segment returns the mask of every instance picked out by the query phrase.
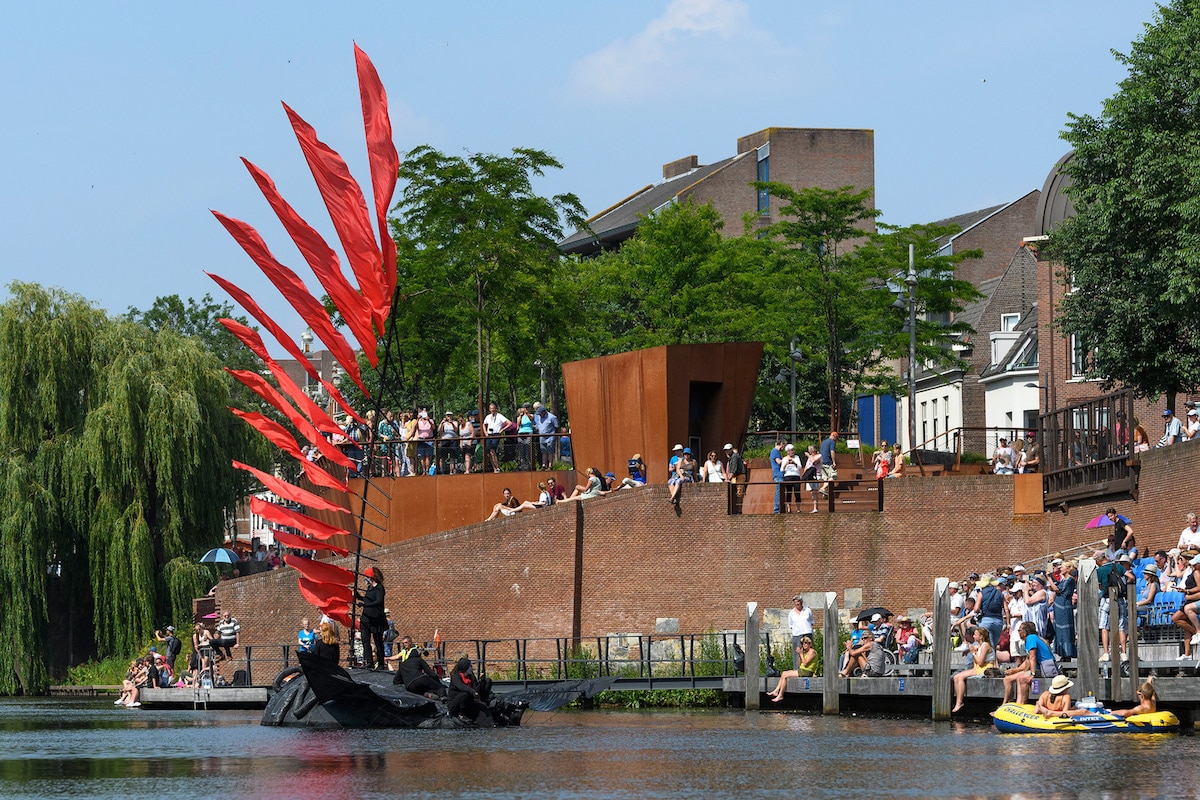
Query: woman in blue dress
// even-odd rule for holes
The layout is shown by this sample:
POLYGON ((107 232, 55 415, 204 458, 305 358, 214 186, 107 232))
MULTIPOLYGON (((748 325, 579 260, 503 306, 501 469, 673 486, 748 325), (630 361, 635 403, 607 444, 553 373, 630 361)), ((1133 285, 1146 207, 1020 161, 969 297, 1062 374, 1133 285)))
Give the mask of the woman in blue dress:
POLYGON ((1076 658, 1076 648, 1074 607, 1077 588, 1076 568, 1073 564, 1068 564, 1064 568, 1059 579, 1056 583, 1053 607, 1054 627, 1054 651, 1060 658, 1069 659, 1076 658))

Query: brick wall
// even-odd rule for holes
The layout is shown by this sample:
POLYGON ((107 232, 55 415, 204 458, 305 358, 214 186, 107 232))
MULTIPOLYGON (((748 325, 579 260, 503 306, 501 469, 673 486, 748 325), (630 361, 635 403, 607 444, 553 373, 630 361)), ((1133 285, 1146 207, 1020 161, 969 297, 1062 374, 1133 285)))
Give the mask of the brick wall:
MULTIPOLYGON (((666 488, 653 486, 394 544, 376 552, 388 591, 388 604, 399 627, 420 639, 431 639, 436 626, 446 639, 572 636, 575 602, 576 533, 583 531, 578 630, 585 636, 621 632, 653 632, 659 617, 676 617, 683 633, 741 627, 748 599, 767 607, 787 607, 792 593, 861 589, 863 606, 883 604, 897 611, 930 606, 933 578, 991 569, 1077 545, 1101 536, 1083 526, 1111 504, 1132 520, 1139 544, 1150 549, 1173 546, 1192 502, 1188 491, 1200 477, 1200 443, 1188 443, 1144 456, 1139 500, 1103 499, 1041 514, 1014 516, 1012 480, 999 476, 945 476, 888 481, 885 513, 858 513, 726 516, 723 486, 687 486, 678 516, 666 500, 666 488)), ((298 594, 294 571, 284 570, 222 583, 217 591, 218 607, 231 609, 243 624, 242 644, 291 644, 301 616, 317 616, 298 594)))
POLYGON ((983 281, 1004 274, 1015 250, 1020 247, 1023 239, 1037 233, 1036 214, 1040 191, 1034 190, 1005 208, 956 237, 954 241, 954 250, 958 252, 974 249, 982 249, 983 257, 962 262, 956 269, 956 278, 966 280, 977 286, 983 281))

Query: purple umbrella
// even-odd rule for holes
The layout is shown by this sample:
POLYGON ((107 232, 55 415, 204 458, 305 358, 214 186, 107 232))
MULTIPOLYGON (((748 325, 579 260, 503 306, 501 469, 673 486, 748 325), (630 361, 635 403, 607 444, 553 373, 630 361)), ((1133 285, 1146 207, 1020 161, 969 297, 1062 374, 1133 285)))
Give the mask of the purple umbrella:
MULTIPOLYGON (((1084 529, 1093 529, 1101 527, 1110 526, 1114 526, 1114 521, 1105 514, 1101 514, 1087 523, 1084 529)), ((1126 524, 1130 524, 1130 520, 1122 515, 1117 515, 1117 518, 1126 524)))

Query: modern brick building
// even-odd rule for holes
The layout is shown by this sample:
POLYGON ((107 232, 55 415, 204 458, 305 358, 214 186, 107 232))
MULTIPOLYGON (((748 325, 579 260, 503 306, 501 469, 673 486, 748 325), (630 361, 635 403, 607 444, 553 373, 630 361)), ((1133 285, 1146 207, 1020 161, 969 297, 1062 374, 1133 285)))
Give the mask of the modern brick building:
POLYGON ((591 233, 579 230, 559 243, 563 253, 586 256, 614 249, 633 235, 641 218, 668 204, 689 199, 698 204, 710 203, 725 220, 724 235, 731 237, 743 234, 742 216, 754 213, 759 227, 777 221, 777 201, 750 186, 754 181, 777 181, 799 188, 815 187, 833 190, 846 186, 871 190, 874 195, 874 131, 859 129, 813 129, 772 127, 738 138, 736 155, 702 166, 695 154, 664 163, 661 182, 647 185, 590 218, 591 233))

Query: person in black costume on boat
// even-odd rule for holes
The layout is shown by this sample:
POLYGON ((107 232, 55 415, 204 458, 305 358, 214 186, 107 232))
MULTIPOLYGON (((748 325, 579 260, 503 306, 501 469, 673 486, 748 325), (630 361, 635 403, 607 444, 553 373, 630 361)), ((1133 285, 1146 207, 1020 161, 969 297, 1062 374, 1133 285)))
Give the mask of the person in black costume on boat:
POLYGON ((393 679, 394 684, 403 685, 409 692, 444 698, 446 691, 437 674, 424 659, 420 648, 414 647, 412 637, 407 635, 401 639, 401 647, 397 654, 387 660, 398 661, 397 671, 393 679))
POLYGON ((472 671, 472 666, 469 658, 461 657, 451 670, 447 706, 450 715, 459 717, 468 722, 475 722, 481 709, 481 703, 485 701, 480 680, 472 671))
POLYGON ((312 652, 317 656, 338 663, 340 659, 340 648, 337 635, 331 623, 325 621, 320 624, 312 652))
POLYGON ((367 589, 361 596, 362 610, 360 621, 360 628, 364 662, 363 666, 369 669, 386 669, 383 638, 384 633, 387 629, 387 619, 385 611, 385 592, 380 571, 375 567, 369 567, 362 572, 367 581, 367 589))

